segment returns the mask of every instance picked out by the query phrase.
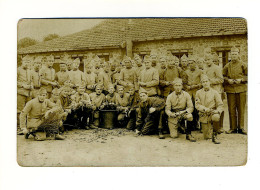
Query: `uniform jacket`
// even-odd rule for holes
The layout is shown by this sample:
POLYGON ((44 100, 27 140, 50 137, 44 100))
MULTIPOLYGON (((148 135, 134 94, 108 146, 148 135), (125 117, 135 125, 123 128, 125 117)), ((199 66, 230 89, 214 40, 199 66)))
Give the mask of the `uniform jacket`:
POLYGON ((70 109, 71 107, 72 101, 70 97, 70 96, 65 97, 61 96, 60 95, 60 100, 62 108, 65 110, 66 109, 70 109))
POLYGON ((157 70, 154 68, 152 67, 148 69, 143 69, 140 74, 138 81, 146 83, 146 86, 140 86, 143 88, 147 91, 148 95, 148 96, 152 96, 157 94, 157 91, 156 86, 160 85, 159 84, 159 74, 157 70))
POLYGON ((50 82, 54 82, 55 78, 55 70, 53 68, 43 67, 40 70, 41 82, 42 86, 48 91, 46 92, 51 92, 52 90, 52 85, 48 83, 50 82))
POLYGON ((21 86, 24 85, 30 85, 30 73, 28 69, 24 69, 21 67, 20 66, 17 70, 17 93, 24 96, 29 96, 30 91, 29 89, 25 89, 25 88, 21 86))
POLYGON ((85 78, 83 72, 79 70, 73 70, 71 71, 70 72, 70 79, 72 84, 76 86, 78 86, 83 82, 85 82, 85 78))
POLYGON ((94 92, 89 95, 91 102, 91 104, 97 107, 100 107, 102 103, 104 103, 106 99, 105 95, 102 93, 99 95, 96 94, 96 92, 94 92))
MULTIPOLYGON (((217 110, 220 114, 223 110, 223 103, 220 94, 215 90, 211 88, 207 91, 206 91, 203 89, 198 90, 196 94, 195 101, 195 105, 196 109, 200 112, 204 112, 205 108, 207 108, 215 110, 217 110)), ((200 121, 204 123, 208 122, 207 121, 207 116, 200 116, 200 121)))
POLYGON ((30 75, 30 79, 31 83, 32 84, 34 88, 40 88, 41 86, 41 78, 40 71, 38 71, 32 70, 30 75))
POLYGON ((90 104, 90 98, 88 94, 86 93, 85 93, 81 95, 77 92, 75 94, 71 96, 72 104, 77 104, 81 102, 83 102, 87 104, 90 104))
POLYGON ((106 102, 111 103, 112 103, 116 104, 116 94, 118 94, 114 92, 113 94, 107 94, 106 97, 106 102))
POLYGON ((187 91, 193 99, 193 100, 195 99, 196 91, 200 89, 201 87, 201 76, 203 73, 203 71, 197 68, 196 67, 195 71, 191 71, 190 69, 186 70, 186 72, 185 72, 187 76, 187 82, 186 87, 188 86, 195 85, 199 85, 199 87, 188 90, 187 91))
POLYGON ((128 69, 125 68, 121 70, 118 83, 121 85, 125 87, 125 91, 129 91, 130 87, 129 86, 130 84, 134 85, 135 89, 138 89, 137 84, 137 79, 136 72, 134 68, 128 69))
POLYGON ((86 92, 89 94, 93 92, 94 92, 95 86, 97 82, 97 75, 93 72, 89 73, 85 73, 84 75, 85 75, 86 88, 86 92))
POLYGON ((246 64, 240 61, 236 62, 238 63, 233 63, 231 62, 227 63, 223 69, 223 74, 225 82, 224 85, 224 90, 228 93, 237 93, 246 92, 247 90, 247 75, 248 73, 246 64), (230 84, 226 81, 229 79, 242 79, 246 82, 243 82, 239 84, 230 84))
POLYGON ((188 113, 192 113, 194 109, 193 104, 191 98, 191 97, 188 92, 182 91, 178 96, 174 90, 168 97, 167 97, 165 110, 167 115, 169 116, 173 112, 177 112, 186 110, 188 113))
POLYGON ((220 93, 224 92, 223 91, 223 87, 222 85, 224 81, 224 80, 221 67, 218 66, 214 64, 212 64, 211 67, 208 67, 208 66, 204 68, 204 74, 206 74, 210 80, 211 86, 213 89, 220 93))
POLYGON ((105 71, 101 72, 100 72, 97 77, 98 79, 98 83, 104 86, 104 90, 108 91, 108 85, 112 83, 110 75, 110 73, 106 73, 105 71))
POLYGON ((21 113, 20 118, 20 124, 21 128, 26 128, 26 125, 28 129, 33 128, 37 128, 43 121, 43 117, 47 110, 50 109, 57 107, 56 105, 49 100, 47 99, 45 100, 41 103, 37 97, 29 101, 24 108, 21 113), (26 116, 27 118, 27 126, 26 123, 26 116))
POLYGON ((126 107, 130 106, 130 95, 128 93, 124 93, 122 97, 118 94, 116 94, 116 104, 119 106, 126 107))
POLYGON ((180 78, 180 74, 181 70, 179 67, 174 66, 171 70, 169 67, 165 70, 160 78, 160 86, 164 87, 164 88, 163 92, 164 90, 163 96, 166 97, 174 90, 174 88, 172 84, 168 85, 166 85, 166 82, 173 82, 175 78, 180 78))
POLYGON ((55 76, 55 80, 59 83, 60 86, 63 86, 65 81, 69 80, 70 78, 68 71, 63 71, 65 72, 62 71, 58 71, 60 72, 57 72, 55 76))

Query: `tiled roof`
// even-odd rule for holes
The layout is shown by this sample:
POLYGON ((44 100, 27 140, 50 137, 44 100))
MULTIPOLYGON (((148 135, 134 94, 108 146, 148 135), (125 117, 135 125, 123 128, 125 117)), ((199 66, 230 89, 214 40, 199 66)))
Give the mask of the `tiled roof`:
POLYGON ((129 37, 134 41, 139 41, 161 39, 166 39, 187 37, 206 36, 222 35, 243 34, 247 33, 247 27, 246 20, 241 18, 171 18, 165 19, 155 18, 146 18, 144 19, 109 19, 104 21, 91 29, 86 30, 53 40, 41 43, 19 50, 17 53, 22 54, 43 52, 66 51, 72 50, 95 49, 114 47, 123 47, 127 37, 129 37))

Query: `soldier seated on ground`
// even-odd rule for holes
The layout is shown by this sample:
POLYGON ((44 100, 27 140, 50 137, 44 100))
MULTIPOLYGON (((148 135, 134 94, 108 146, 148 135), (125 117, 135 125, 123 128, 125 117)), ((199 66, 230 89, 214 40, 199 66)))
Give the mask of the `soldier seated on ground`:
POLYGON ((130 96, 129 94, 124 92, 124 87, 122 86, 117 86, 118 90, 118 93, 116 95, 116 103, 118 112, 118 116, 117 118, 118 122, 118 126, 121 127, 126 127, 128 120, 127 115, 130 108, 129 103, 130 103, 129 100, 130 96))
POLYGON ((153 134, 159 131, 159 138, 164 138, 162 132, 162 117, 163 111, 165 104, 163 99, 156 97, 148 97, 148 94, 146 90, 142 88, 140 88, 139 93, 140 97, 140 101, 139 106, 137 109, 136 133, 138 135, 146 135, 153 134))
POLYGON ((197 91, 196 96, 195 106, 196 108, 199 112, 200 117, 200 121, 202 126, 204 137, 205 139, 209 139, 209 136, 210 132, 212 135, 212 141, 216 144, 220 144, 220 143, 217 139, 217 135, 220 125, 219 120, 220 122, 220 116, 223 111, 223 103, 221 99, 221 95, 215 90, 210 87, 210 83, 208 78, 206 75, 202 75, 201 80, 201 84, 202 82, 203 89, 197 91), (212 133, 211 133, 212 128, 213 125, 213 133, 212 133))
POLYGON ((91 93, 89 96, 91 101, 92 109, 93 110, 92 113, 93 114, 92 119, 90 123, 90 128, 92 128, 94 129, 99 127, 100 123, 100 106, 104 103, 106 98, 104 94, 102 93, 103 87, 102 85, 98 84, 97 86, 96 84, 95 92, 91 93))
POLYGON ((23 133, 25 134, 25 138, 28 138, 31 133, 33 135, 35 140, 40 141, 45 140, 46 138, 46 133, 48 130, 48 132, 53 134, 56 140, 62 140, 65 138, 59 134, 60 118, 52 117, 50 116, 52 115, 60 110, 60 107, 50 101, 51 100, 46 99, 47 97, 47 93, 46 89, 42 88, 39 91, 39 93, 38 97, 37 97, 32 100, 28 102, 22 111, 20 117, 21 128, 23 129, 23 133))
POLYGON ((196 141, 194 137, 192 137, 191 132, 191 125, 187 124, 186 120, 187 121, 192 121, 193 119, 192 113, 194 108, 193 109, 193 104, 191 98, 191 96, 186 92, 181 89, 183 88, 182 79, 178 78, 177 78, 174 81, 174 91, 167 98, 165 111, 168 116, 168 124, 170 132, 170 136, 173 138, 177 138, 178 136, 178 127, 183 120, 185 121, 185 125, 186 139, 192 141, 190 142, 194 142, 196 141))
POLYGON ((88 122, 87 123, 88 119, 90 121, 92 113, 92 108, 89 95, 86 93, 85 92, 86 88, 84 83, 78 87, 77 93, 76 93, 71 97, 72 101, 72 111, 74 112, 75 116, 75 125, 78 129, 79 128, 89 129, 88 122))

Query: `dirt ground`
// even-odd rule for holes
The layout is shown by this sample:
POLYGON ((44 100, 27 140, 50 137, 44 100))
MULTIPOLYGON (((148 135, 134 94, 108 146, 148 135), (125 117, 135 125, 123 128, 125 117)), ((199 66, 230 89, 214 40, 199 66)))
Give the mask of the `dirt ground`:
MULTIPOLYGON (((239 134, 223 134, 219 135, 219 139, 222 143, 218 145, 213 144, 210 140, 203 140, 202 134, 197 131, 192 133, 198 142, 190 142, 185 139, 185 134, 176 139, 172 139, 168 134, 165 139, 158 139, 157 135, 136 137, 134 132, 128 131, 124 129, 115 129, 111 130, 99 129, 97 130, 73 130, 65 134, 66 139, 62 141, 49 140, 38 142, 34 141, 32 137, 27 140, 22 136, 17 136, 17 160, 20 166, 234 166, 246 164, 247 156, 247 136, 239 134)), ((225 110, 224 130, 228 130, 228 119, 227 110, 225 110)))

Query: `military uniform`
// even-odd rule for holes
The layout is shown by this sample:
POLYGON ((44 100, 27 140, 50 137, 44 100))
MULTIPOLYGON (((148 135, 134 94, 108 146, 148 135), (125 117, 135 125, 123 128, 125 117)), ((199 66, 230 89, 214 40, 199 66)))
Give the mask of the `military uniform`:
POLYGON ((32 88, 31 95, 32 99, 37 97, 39 89, 40 89, 41 85, 41 78, 40 71, 38 70, 32 70, 30 76, 31 83, 33 86, 33 90, 32 88))
POLYGON ((213 141, 214 141, 215 136, 219 129, 219 124, 220 116, 223 111, 223 102, 222 102, 220 94, 215 90, 211 88, 207 89, 207 90, 203 88, 197 91, 196 96, 195 106, 198 111, 199 111, 200 115, 200 120, 202 127, 205 140, 206 139, 210 138, 211 135, 209 130, 211 130, 211 121, 213 124, 213 136, 214 134, 213 141), (215 112, 210 113, 206 115, 205 111, 207 108, 215 112))
POLYGON ((136 73, 134 68, 129 68, 131 69, 124 68, 126 69, 121 70, 120 77, 119 76, 119 81, 118 83, 123 86, 124 86, 126 92, 128 92, 130 88, 130 85, 134 85, 136 90, 137 88, 138 90, 137 84, 137 80, 136 73))
POLYGON ((148 92, 148 96, 153 96, 157 95, 157 90, 156 86, 160 85, 159 84, 159 74, 157 70, 154 68, 152 67, 148 69, 143 69, 140 74, 138 81, 146 83, 146 85, 144 86, 140 86, 143 88, 148 92))
POLYGON ((59 86, 63 86, 65 81, 70 80, 70 77, 68 71, 60 71, 58 72, 57 72, 55 76, 55 80, 59 83, 59 86))
POLYGON ((94 109, 93 110, 93 119, 91 124, 92 124, 97 127, 99 127, 100 121, 100 117, 99 119, 100 115, 99 110, 98 108, 105 102, 106 98, 104 94, 102 92, 99 96, 96 92, 94 92, 89 95, 91 102, 92 105, 94 109))
POLYGON ((93 91, 94 93, 96 82, 97 84, 97 75, 93 72, 87 73, 86 71, 85 75, 86 89, 86 93, 91 94, 93 91))
POLYGON ((106 94, 108 94, 108 88, 109 84, 110 84, 112 83, 110 75, 110 73, 108 72, 102 71, 104 72, 100 72, 97 77, 98 84, 103 85, 103 92, 106 94))
POLYGON ((164 108, 165 105, 164 100, 157 97, 148 97, 147 101, 139 103, 139 107, 137 109, 137 117, 136 126, 137 130, 141 132, 141 134, 145 135, 154 133, 155 132, 159 129, 159 130, 162 129, 162 123, 161 118, 162 114, 161 112, 164 108), (152 113, 149 113, 149 109, 153 107, 157 110, 152 113), (157 127, 158 125, 158 129, 157 127))
POLYGON ((81 94, 78 92, 71 97, 72 101, 72 106, 75 118, 76 126, 80 128, 86 128, 88 129, 87 125, 87 121, 88 119, 91 120, 92 111, 90 99, 89 95, 86 93, 81 94))
POLYGON ((230 62, 226 64, 223 70, 223 74, 225 82, 224 85, 224 89, 227 94, 228 108, 229 112, 230 128, 234 133, 238 130, 244 130, 244 118, 246 101, 247 83, 247 65, 241 61, 238 61, 234 63, 230 62), (230 79, 235 80, 242 79, 242 80, 239 84, 233 83, 235 84, 229 84, 228 81, 230 79))
POLYGON ((70 78, 71 82, 74 86, 74 89, 78 89, 76 88, 79 87, 80 83, 81 85, 83 81, 84 83, 85 78, 83 72, 77 69, 78 70, 74 70, 70 71, 70 78))
POLYGON ((127 118, 126 117, 128 113, 130 104, 129 100, 130 96, 128 93, 124 93, 123 95, 116 94, 116 104, 118 107, 118 111, 119 111, 117 119, 118 121, 119 126, 127 127, 126 126, 127 122, 127 118))
MULTIPOLYGON (((174 91, 167 97, 165 111, 168 116, 168 124, 170 132, 170 136, 173 138, 177 138, 178 136, 178 123, 180 124, 183 120, 192 121, 193 119, 192 113, 194 109, 192 101, 190 96, 187 92, 183 91, 182 91, 178 94, 174 91), (172 114, 176 113, 180 113, 178 112, 184 112, 184 114, 183 115, 179 115, 175 117, 172 117, 172 114)), ((188 124, 187 123, 186 135, 190 135, 191 133, 191 126, 188 124)))

